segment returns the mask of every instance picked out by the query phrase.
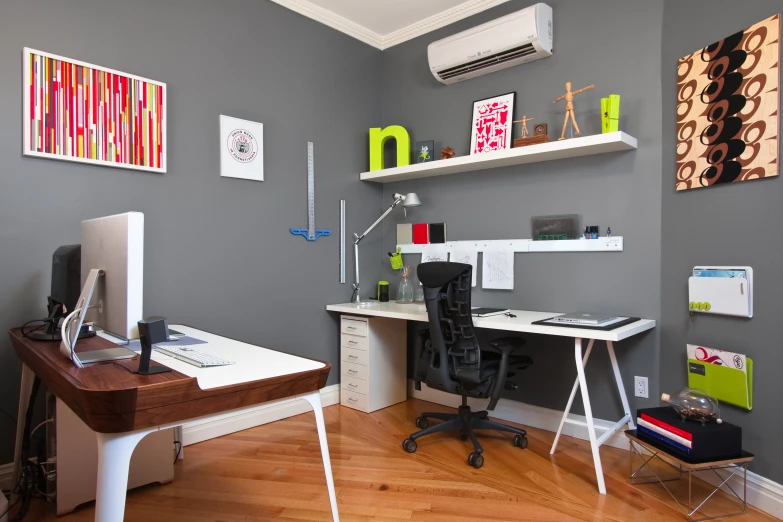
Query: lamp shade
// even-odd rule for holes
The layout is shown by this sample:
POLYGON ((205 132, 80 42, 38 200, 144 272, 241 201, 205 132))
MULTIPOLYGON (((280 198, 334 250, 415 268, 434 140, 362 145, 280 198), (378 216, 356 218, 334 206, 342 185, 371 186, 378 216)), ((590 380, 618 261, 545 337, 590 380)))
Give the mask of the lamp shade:
POLYGON ((414 207, 421 206, 421 201, 416 193, 408 193, 405 197, 403 204, 404 207, 414 207))

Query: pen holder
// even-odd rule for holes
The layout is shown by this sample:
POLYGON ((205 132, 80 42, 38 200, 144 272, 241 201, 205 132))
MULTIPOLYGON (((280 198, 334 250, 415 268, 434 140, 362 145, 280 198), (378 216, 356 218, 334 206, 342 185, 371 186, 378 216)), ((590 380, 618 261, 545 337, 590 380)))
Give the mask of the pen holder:
POLYGON ((403 264, 402 255, 399 249, 394 253, 389 253, 389 256, 392 269, 397 270, 401 270, 404 266, 403 264))

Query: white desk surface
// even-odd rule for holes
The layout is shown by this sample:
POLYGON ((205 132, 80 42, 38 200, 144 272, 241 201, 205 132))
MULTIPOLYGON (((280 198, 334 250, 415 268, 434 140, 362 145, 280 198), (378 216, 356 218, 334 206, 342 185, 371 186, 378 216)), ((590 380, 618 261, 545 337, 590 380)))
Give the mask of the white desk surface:
POLYGON ((169 325, 174 329, 194 338, 206 341, 206 344, 192 345, 195 351, 219 357, 226 360, 233 361, 234 365, 200 368, 179 360, 153 349, 151 359, 190 377, 196 377, 200 388, 207 389, 270 378, 323 368, 324 363, 230 339, 182 325, 169 325))
MULTIPOLYGON (((616 329, 607 331, 531 324, 534 322, 560 315, 558 312, 546 312, 515 310, 510 310, 517 318, 510 318, 503 315, 482 318, 474 317, 473 321, 475 328, 481 328, 568 337, 612 341, 619 341, 648 330, 654 328, 656 324, 655 320, 643 319, 616 329)), ((326 310, 351 315, 384 317, 403 320, 428 322, 425 304, 400 304, 393 302, 382 303, 371 301, 360 306, 350 303, 327 305, 326 310)))

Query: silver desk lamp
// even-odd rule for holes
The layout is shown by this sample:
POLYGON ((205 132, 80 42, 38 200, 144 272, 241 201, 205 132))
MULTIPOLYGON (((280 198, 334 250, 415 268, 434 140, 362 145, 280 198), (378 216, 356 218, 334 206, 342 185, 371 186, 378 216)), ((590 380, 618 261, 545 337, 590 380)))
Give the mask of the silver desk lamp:
POLYGON ((421 202, 416 193, 409 193, 405 195, 397 193, 395 193, 393 203, 362 235, 354 234, 355 283, 353 285, 353 292, 352 303, 359 304, 362 302, 360 296, 359 251, 358 247, 361 240, 379 224, 401 203, 407 217, 407 208, 420 206, 421 202))

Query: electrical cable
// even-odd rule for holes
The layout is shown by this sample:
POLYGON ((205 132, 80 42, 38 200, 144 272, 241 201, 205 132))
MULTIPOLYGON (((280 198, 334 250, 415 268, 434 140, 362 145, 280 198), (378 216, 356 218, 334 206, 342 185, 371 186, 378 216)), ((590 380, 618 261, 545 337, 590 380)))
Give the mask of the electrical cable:
POLYGON ((31 338, 28 335, 43 328, 48 325, 51 321, 47 318, 48 319, 36 319, 28 321, 22 325, 20 329, 23 336, 27 338, 31 338), (25 327, 35 322, 39 322, 44 323, 39 326, 29 331, 25 331, 25 327))
POLYGON ((178 447, 177 452, 173 464, 176 465, 177 461, 178 461, 182 451, 183 447, 183 445, 181 441, 174 440, 174 444, 179 446, 178 447))
POLYGON ((51 419, 51 418, 44 421, 39 424, 31 431, 30 436, 31 437, 34 435, 37 430, 46 424, 54 421, 54 419, 51 419))
POLYGON ((78 368, 83 368, 84 366, 78 358, 71 343, 70 328, 70 324, 74 316, 78 317, 82 310, 82 308, 77 308, 69 314, 63 321, 61 328, 62 341, 68 349, 70 353, 71 359, 78 368))

